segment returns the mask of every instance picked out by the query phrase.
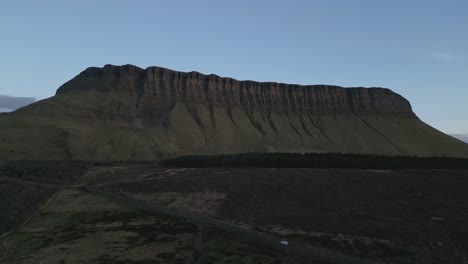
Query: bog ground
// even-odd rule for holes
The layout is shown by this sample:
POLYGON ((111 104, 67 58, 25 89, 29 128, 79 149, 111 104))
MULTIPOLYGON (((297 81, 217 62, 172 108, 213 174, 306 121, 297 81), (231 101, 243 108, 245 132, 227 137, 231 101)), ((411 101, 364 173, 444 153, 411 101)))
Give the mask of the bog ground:
POLYGON ((9 233, 2 235, 0 260, 6 263, 77 263, 85 260, 91 263, 194 263, 358 263, 364 261, 379 263, 466 263, 468 243, 468 194, 465 187, 468 183, 468 170, 404 170, 398 171, 376 170, 228 168, 187 168, 167 167, 145 164, 109 164, 89 166, 77 175, 68 173, 62 178, 53 177, 45 184, 43 176, 24 173, 15 175, 5 173, 1 178, 2 198, 2 223, 8 223, 9 233), (6 204, 21 204, 26 211, 21 213, 6 204), (13 188, 22 189, 21 195, 5 191, 13 188), (285 246, 279 243, 286 239, 291 245, 285 246))

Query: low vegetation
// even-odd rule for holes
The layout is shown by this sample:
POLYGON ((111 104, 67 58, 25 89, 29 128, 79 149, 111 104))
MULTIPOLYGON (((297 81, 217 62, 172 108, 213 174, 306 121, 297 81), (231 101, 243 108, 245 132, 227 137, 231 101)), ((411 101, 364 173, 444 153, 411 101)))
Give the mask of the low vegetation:
POLYGON ((169 263, 192 263, 247 264, 252 263, 275 264, 312 263, 313 260, 298 258, 247 239, 235 234, 206 225, 189 222, 181 219, 124 206, 110 199, 74 190, 63 190, 46 204, 35 216, 18 231, 0 240, 0 263, 7 263, 169 263))

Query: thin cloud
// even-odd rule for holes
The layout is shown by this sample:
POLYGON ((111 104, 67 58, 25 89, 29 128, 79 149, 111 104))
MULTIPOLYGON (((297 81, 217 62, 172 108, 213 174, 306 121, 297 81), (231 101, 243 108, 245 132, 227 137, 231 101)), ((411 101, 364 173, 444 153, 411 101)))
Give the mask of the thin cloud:
POLYGON ((6 95, 0 95, 0 112, 8 112, 13 111, 19 108, 30 104, 35 102, 37 98, 31 97, 18 97, 6 95))
POLYGON ((442 52, 431 52, 429 55, 432 59, 440 61, 453 61, 457 59, 457 57, 456 55, 452 53, 442 52))

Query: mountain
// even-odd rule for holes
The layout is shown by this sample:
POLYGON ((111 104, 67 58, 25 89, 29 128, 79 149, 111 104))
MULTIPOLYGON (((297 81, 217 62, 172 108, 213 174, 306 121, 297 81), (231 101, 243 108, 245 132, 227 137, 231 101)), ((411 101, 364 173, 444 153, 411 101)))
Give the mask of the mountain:
POLYGON ((468 134, 453 134, 455 135, 450 135, 464 142, 468 143, 468 134))
POLYGON ((410 103, 404 98, 388 89, 378 88, 348 88, 326 85, 309 85, 305 86, 270 82, 239 81, 214 75, 206 75, 196 72, 180 72, 158 67, 142 69, 132 65, 117 66, 106 65, 102 68, 92 67, 85 70, 59 88, 55 96, 29 105, 12 113, 0 115, 0 159, 61 159, 84 160, 155 160, 185 154, 205 154, 251 152, 333 152, 429 156, 468 156, 468 145, 440 132, 421 121, 413 112, 410 103))

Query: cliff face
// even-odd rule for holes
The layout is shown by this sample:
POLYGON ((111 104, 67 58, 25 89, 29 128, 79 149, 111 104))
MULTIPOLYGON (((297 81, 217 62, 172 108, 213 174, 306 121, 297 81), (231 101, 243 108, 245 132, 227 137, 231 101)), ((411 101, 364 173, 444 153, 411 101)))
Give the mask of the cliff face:
POLYGON ((407 100, 390 90, 381 88, 347 88, 325 85, 312 85, 304 86, 267 82, 239 81, 214 75, 204 75, 197 72, 184 73, 157 67, 142 69, 131 65, 119 66, 106 65, 102 68, 90 67, 59 88, 56 96, 36 103, 10 114, 0 116, 0 159, 63 159, 86 160, 152 160, 186 154, 208 154, 254 152, 333 152, 429 156, 468 156, 468 145, 439 132, 418 119, 407 100))
POLYGON ((58 95, 74 89, 93 90, 109 92, 126 92, 137 98, 135 107, 138 108, 143 97, 155 102, 162 101, 179 101, 212 105, 218 105, 244 108, 249 109, 301 113, 308 112, 318 114, 352 113, 359 114, 377 114, 412 117, 416 117, 412 111, 410 103, 404 98, 388 89, 380 88, 348 88, 326 85, 307 85, 307 86, 268 82, 240 81, 230 78, 223 78, 216 75, 206 75, 196 72, 179 72, 157 67, 150 67, 145 70, 132 65, 119 66, 107 65, 102 68, 91 67, 85 70, 76 77, 59 88, 57 92, 58 95))

